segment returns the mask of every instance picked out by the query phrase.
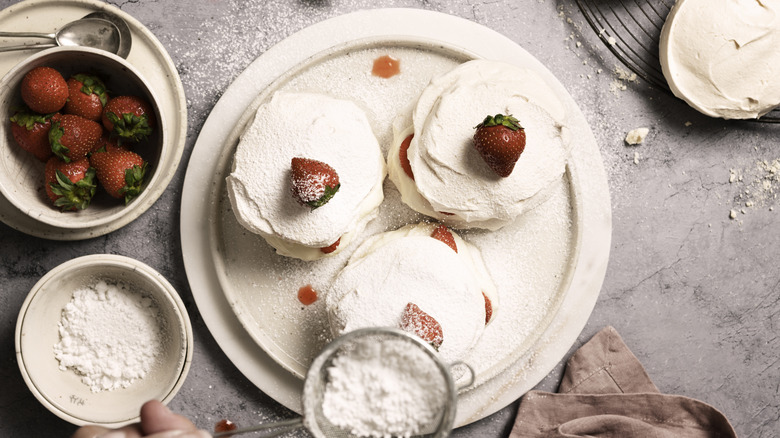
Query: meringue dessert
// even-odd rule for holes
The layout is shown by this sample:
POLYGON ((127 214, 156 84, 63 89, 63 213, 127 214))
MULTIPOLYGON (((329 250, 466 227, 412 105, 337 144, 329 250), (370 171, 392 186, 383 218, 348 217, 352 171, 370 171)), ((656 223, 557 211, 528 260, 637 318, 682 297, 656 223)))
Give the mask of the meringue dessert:
POLYGON ((421 93, 410 114, 394 121, 394 139, 387 156, 389 176, 401 193, 403 202, 416 211, 437 219, 454 228, 481 228, 496 230, 514 221, 518 216, 543 202, 555 184, 561 182, 572 145, 566 123, 567 113, 564 105, 546 82, 534 71, 502 62, 483 60, 473 60, 460 65, 444 75, 433 79, 421 93), (516 118, 525 134, 525 143, 511 173, 506 176, 497 174, 475 145, 475 128, 487 115, 500 114, 516 118))
POLYGON ((691 106, 705 115, 727 119, 745 119, 758 118, 780 105, 780 10, 780 0, 678 0, 667 17, 660 38, 659 48, 662 70, 672 92, 691 106))
POLYGON ((363 111, 352 102, 319 94, 301 93, 277 93, 259 107, 251 124, 241 136, 234 157, 231 173, 226 179, 227 192, 237 221, 246 229, 261 236, 281 255, 307 260, 314 260, 336 254, 353 240, 377 214, 377 208, 384 198, 382 186, 386 170, 379 144, 363 111))
POLYGON ((488 323, 496 317, 498 306, 496 289, 484 264, 479 250, 440 224, 421 223, 406 226, 398 230, 381 233, 373 236, 360 245, 328 289, 325 299, 330 327, 334 337, 359 328, 388 326, 399 327, 416 334, 436 348, 446 362, 452 362, 463 358, 474 346, 488 323))

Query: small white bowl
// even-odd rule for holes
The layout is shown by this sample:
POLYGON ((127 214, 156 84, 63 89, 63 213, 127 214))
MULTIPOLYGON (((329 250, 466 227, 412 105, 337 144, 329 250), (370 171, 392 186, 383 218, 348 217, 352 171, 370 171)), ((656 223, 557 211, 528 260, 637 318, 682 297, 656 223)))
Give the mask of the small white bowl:
POLYGON ((133 219, 139 216, 156 200, 150 189, 160 182, 166 172, 160 168, 160 158, 166 155, 166 131, 162 112, 153 89, 137 70, 123 58, 101 50, 81 47, 56 47, 34 54, 8 72, 0 82, 0 193, 17 208, 35 221, 64 229, 79 229, 92 228, 111 223, 126 215, 132 215, 133 219), (111 96, 132 95, 143 97, 149 102, 156 115, 156 126, 150 138, 132 148, 149 163, 144 191, 127 205, 121 200, 110 197, 99 187, 91 204, 84 210, 73 212, 62 212, 51 204, 44 189, 44 164, 15 144, 8 120, 16 108, 23 106, 19 85, 26 73, 38 66, 47 66, 57 69, 67 79, 70 75, 78 73, 94 73, 104 80, 111 96))
POLYGON ((172 399, 183 383, 189 370, 193 352, 192 328, 185 308, 177 292, 163 276, 145 264, 123 256, 98 254, 76 258, 54 268, 37 282, 22 305, 15 331, 16 356, 24 380, 35 397, 55 415, 75 425, 94 424, 115 427, 138 421, 140 408, 145 401, 156 399, 166 403, 172 399), (72 369, 61 370, 59 361, 55 358, 54 347, 60 340, 58 328, 64 306, 70 302, 74 291, 94 286, 100 279, 110 283, 121 283, 152 298, 159 311, 158 317, 164 333, 163 352, 146 376, 133 382, 126 388, 93 392, 72 369))

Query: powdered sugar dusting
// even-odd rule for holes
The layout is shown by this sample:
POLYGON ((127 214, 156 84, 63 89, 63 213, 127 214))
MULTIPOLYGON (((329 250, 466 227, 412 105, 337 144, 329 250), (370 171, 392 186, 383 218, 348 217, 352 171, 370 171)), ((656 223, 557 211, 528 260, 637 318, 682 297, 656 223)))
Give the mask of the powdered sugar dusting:
POLYGON ((328 379, 323 398, 323 412, 326 418, 335 425, 343 428, 358 436, 375 437, 407 437, 418 434, 437 422, 447 400, 446 383, 436 365, 426 353, 416 348, 410 348, 408 343, 392 339, 386 339, 379 343, 358 341, 352 350, 336 357, 327 369, 328 379))
POLYGON ((258 109, 254 120, 243 134, 235 153, 232 172, 227 178, 228 193, 238 220, 250 231, 310 247, 323 247, 328 246, 362 223, 362 219, 370 214, 382 200, 381 194, 377 194, 385 174, 384 163, 377 141, 363 112, 350 101, 335 99, 321 94, 303 93, 277 93, 258 109), (326 163, 338 172, 340 184, 339 192, 325 205, 314 210, 300 204, 291 194, 291 162, 294 157, 301 157, 326 163))
POLYGON ((159 310, 154 302, 149 298, 123 284, 109 284, 100 280, 96 285, 75 291, 70 302, 63 309, 59 328, 60 340, 53 348, 61 370, 72 369, 93 392, 126 388, 136 381, 146 376, 162 352, 163 335, 158 316, 159 310))
MULTIPOLYGON (((501 305, 494 321, 490 324, 465 360, 475 368, 478 384, 501 372, 526 351, 564 296, 568 272, 571 267, 575 237, 571 222, 573 217, 570 182, 565 176, 563 183, 553 188, 548 200, 498 232, 474 231, 463 233, 462 237, 480 250, 496 287, 501 305)), ((284 367, 302 377, 315 354, 322 349, 331 336, 324 301, 320 300, 309 306, 302 306, 297 299, 297 289, 308 283, 318 290, 325 291, 358 245, 349 246, 333 257, 313 262, 306 262, 280 257, 259 237, 246 232, 235 220, 224 197, 217 220, 220 233, 218 242, 220 281, 239 318, 255 340, 274 355, 284 367)), ((409 110, 411 103, 432 77, 450 71, 459 61, 433 51, 389 45, 353 50, 315 65, 284 86, 284 91, 326 92, 335 97, 352 99, 365 111, 383 150, 387 150, 392 140, 391 120, 409 110), (402 72, 388 80, 370 75, 373 60, 384 53, 401 60, 402 72)), ((385 201, 379 206, 379 215, 355 241, 360 242, 373 235, 419 221, 423 218, 402 203, 399 193, 390 181, 384 181, 385 201)))

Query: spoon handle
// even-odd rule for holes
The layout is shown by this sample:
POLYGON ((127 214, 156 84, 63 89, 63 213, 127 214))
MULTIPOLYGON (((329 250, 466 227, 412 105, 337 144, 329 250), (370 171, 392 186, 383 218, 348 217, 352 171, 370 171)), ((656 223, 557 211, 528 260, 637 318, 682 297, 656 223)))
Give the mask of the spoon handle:
POLYGON ((57 47, 57 44, 35 44, 33 45, 20 45, 14 46, 0 47, 0 52, 16 51, 23 50, 33 50, 46 48, 57 47))
POLYGON ((12 32, 0 31, 0 37, 25 37, 36 38, 55 39, 57 35, 53 33, 47 34, 48 33, 30 32, 12 32))

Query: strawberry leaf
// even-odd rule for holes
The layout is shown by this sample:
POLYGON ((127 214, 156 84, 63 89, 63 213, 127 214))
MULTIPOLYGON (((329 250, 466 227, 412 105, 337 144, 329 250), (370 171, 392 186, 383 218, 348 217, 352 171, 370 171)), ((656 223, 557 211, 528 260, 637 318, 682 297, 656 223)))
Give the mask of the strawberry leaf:
POLYGON ((119 194, 124 195, 125 204, 129 203, 129 202, 141 193, 143 189, 142 185, 143 185, 145 175, 149 164, 145 161, 142 166, 135 165, 131 168, 125 169, 125 186, 119 190, 119 194))
POLYGON ((106 116, 113 125, 113 133, 119 137, 130 141, 137 142, 144 140, 152 133, 152 128, 150 127, 147 113, 140 116, 130 113, 124 113, 119 116, 112 112, 107 112, 106 116))
POLYGON ((81 210, 86 209, 90 202, 96 191, 95 176, 95 169, 90 167, 86 172, 84 177, 80 180, 74 183, 61 171, 57 170, 55 174, 56 182, 50 183, 50 187, 53 193, 60 197, 54 201, 54 205, 58 207, 63 211, 81 210))
POLYGON ((69 148, 65 146, 61 143, 61 139, 64 134, 64 130, 59 122, 53 122, 49 132, 49 140, 51 147, 53 153, 68 164, 72 161, 68 156, 69 152, 70 152, 69 148))
POLYGON ((305 203, 313 210, 322 206, 329 202, 332 197, 337 193, 340 187, 340 184, 337 184, 335 187, 325 186, 325 190, 323 195, 319 199, 305 203))

